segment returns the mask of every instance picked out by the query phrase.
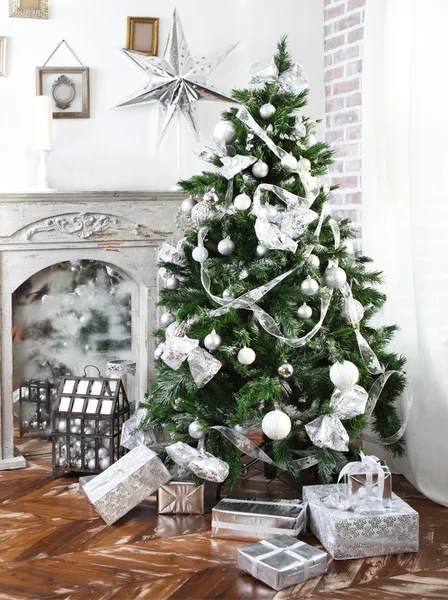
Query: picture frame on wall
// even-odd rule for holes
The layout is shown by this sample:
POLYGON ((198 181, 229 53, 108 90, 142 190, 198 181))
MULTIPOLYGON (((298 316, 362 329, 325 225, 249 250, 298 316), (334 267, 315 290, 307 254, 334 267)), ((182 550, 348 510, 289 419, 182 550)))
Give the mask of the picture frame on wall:
POLYGON ((90 98, 89 67, 47 67, 45 66, 36 68, 36 91, 37 95, 46 95, 52 97, 53 101, 53 118, 90 118, 90 98))
POLYGON ((157 56, 158 51, 159 31, 159 19, 150 17, 127 17, 126 49, 137 51, 148 56, 157 56))
POLYGON ((10 0, 9 5, 9 16, 15 18, 24 18, 45 19, 49 19, 48 0, 10 0))
POLYGON ((0 37, 0 77, 2 76, 6 76, 6 37, 0 37))

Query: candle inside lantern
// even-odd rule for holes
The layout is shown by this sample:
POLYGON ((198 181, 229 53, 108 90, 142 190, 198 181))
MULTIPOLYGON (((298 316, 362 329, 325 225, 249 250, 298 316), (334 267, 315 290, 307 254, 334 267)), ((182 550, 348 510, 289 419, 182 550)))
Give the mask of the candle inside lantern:
POLYGON ((36 119, 35 122, 36 130, 35 145, 37 150, 49 151, 53 148, 52 141, 52 98, 49 96, 36 96, 36 102, 35 106, 36 110, 35 115, 36 119))

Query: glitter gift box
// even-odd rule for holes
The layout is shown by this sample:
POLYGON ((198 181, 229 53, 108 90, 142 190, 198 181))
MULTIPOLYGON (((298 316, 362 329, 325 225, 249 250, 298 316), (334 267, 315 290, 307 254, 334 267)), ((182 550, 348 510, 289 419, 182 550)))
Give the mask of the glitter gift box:
POLYGON ((190 481, 171 481, 158 489, 158 514, 204 514, 204 485, 196 487, 194 482, 190 481))
POLYGON ((243 570, 276 590, 281 590, 325 573, 327 569, 327 553, 311 546, 288 535, 281 535, 238 549, 237 566, 243 570))
MULTIPOLYGON (((347 493, 349 498, 357 495, 362 488, 366 487, 367 483, 367 473, 352 473, 347 475, 347 493)), ((385 461, 381 461, 380 465, 384 473, 383 504, 385 508, 391 508, 392 498, 392 475, 385 461)), ((374 473, 372 476, 372 488, 374 492, 377 487, 378 483, 378 475, 374 473)))
POLYGON ((249 540, 255 541, 264 539, 268 539, 274 535, 280 535, 285 534, 296 537, 306 528, 306 512, 302 503, 296 500, 257 499, 245 498, 227 498, 220 501, 212 510, 212 537, 249 540))
POLYGON ((84 485, 83 491, 105 522, 110 525, 126 514, 146 498, 171 479, 171 475, 157 455, 151 450, 145 446, 139 446, 132 450, 102 473, 84 485))
POLYGON ((334 559, 340 560, 412 552, 417 552, 419 548, 419 517, 418 513, 392 492, 391 507, 379 514, 359 514, 352 511, 333 508, 324 505, 323 501, 330 494, 344 493, 344 485, 319 485, 317 486, 304 486, 303 491, 303 500, 308 506, 308 517, 310 529, 321 542, 334 559))

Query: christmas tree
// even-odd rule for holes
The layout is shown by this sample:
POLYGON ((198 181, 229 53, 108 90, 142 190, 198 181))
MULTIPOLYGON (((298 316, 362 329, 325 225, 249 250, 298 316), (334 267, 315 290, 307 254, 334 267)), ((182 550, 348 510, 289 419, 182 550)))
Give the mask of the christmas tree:
POLYGON ((251 430, 264 429, 264 451, 276 465, 300 478, 300 469, 316 464, 321 481, 328 482, 360 446, 360 437, 366 426, 375 432, 393 454, 403 454, 404 448, 395 402, 405 387, 404 359, 390 352, 387 347, 397 328, 393 326, 375 328, 368 323, 387 299, 378 289, 382 273, 368 268, 370 259, 354 250, 355 231, 348 220, 332 220, 329 208, 331 193, 327 173, 332 160, 331 148, 315 138, 315 122, 303 115, 308 89, 303 69, 290 59, 286 39, 282 39, 272 60, 255 64, 249 80, 262 86, 232 92, 238 106, 223 113, 223 120, 214 131, 214 141, 203 146, 200 156, 216 167, 179 184, 191 196, 181 203, 186 234, 176 249, 165 245, 159 255, 162 278, 166 281, 158 303, 165 308, 157 334, 160 344, 156 351, 157 380, 148 393, 146 428, 164 424, 173 439, 195 446, 202 437, 207 451, 229 463, 228 487, 235 485, 242 472, 242 449, 247 448, 244 435, 251 430))

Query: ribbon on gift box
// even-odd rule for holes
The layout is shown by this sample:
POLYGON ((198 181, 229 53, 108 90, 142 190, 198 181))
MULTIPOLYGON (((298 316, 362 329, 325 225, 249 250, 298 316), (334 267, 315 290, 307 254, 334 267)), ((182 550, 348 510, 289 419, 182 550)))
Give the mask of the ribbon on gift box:
POLYGON ((303 566, 304 574, 304 579, 309 579, 309 567, 308 560, 303 557, 294 551, 296 549, 308 544, 302 541, 298 541, 288 548, 279 548, 272 543, 266 540, 259 540, 261 544, 271 549, 264 554, 257 557, 253 557, 251 568, 252 568, 252 575, 254 578, 258 578, 258 570, 261 562, 266 559, 280 553, 285 553, 295 559, 295 562, 288 566, 291 568, 299 566, 303 566))

